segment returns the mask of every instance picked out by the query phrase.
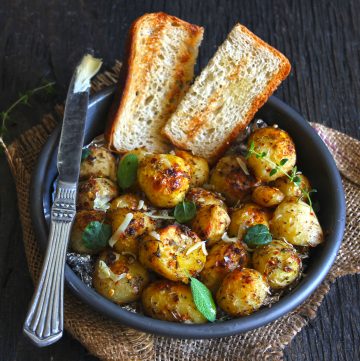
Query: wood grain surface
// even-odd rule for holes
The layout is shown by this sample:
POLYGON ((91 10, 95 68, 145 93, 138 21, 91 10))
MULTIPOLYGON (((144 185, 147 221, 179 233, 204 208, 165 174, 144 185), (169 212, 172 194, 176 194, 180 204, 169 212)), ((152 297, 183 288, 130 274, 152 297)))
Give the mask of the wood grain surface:
MULTIPOLYGON (((134 19, 146 12, 164 11, 205 27, 205 35, 197 66, 197 73, 204 66, 235 23, 240 22, 287 55, 294 66, 290 76, 276 94, 303 114, 306 119, 333 127, 360 139, 360 29, 359 25, 360 0, 317 1, 259 0, 240 1, 236 0, 161 0, 157 1, 135 0, 77 0, 2 0, 0 7, 0 110, 4 110, 17 98, 18 94, 39 85, 42 79, 55 80, 57 93, 55 99, 37 95, 31 103, 31 107, 21 106, 14 114, 9 129, 8 141, 38 122, 42 114, 50 110, 57 101, 63 101, 73 66, 87 49, 94 49, 96 54, 103 58, 106 66, 111 66, 115 59, 121 59, 127 30, 134 19)), ((58 343, 46 349, 36 349, 23 336, 21 330, 27 307, 33 292, 33 288, 27 269, 16 202, 16 194, 11 175, 2 153, 0 161, 0 360, 34 361, 95 360, 81 345, 67 335, 58 343)), ((335 282, 320 308, 317 317, 299 333, 285 350, 285 360, 317 360, 331 361, 344 360, 351 361, 360 360, 360 276, 347 276, 335 282)))

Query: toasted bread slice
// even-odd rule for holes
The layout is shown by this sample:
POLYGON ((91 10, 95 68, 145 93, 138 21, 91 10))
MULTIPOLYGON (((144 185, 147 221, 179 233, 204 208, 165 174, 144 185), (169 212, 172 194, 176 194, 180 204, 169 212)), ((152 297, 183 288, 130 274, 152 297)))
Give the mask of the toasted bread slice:
POLYGON ((191 150, 193 154, 203 157, 212 162, 220 156, 237 136, 250 122, 258 109, 262 106, 282 81, 289 74, 291 67, 286 57, 256 36, 243 26, 237 23, 206 67, 197 78, 180 104, 165 126, 163 132, 173 144, 182 149, 191 150))
POLYGON ((164 13, 146 14, 135 21, 130 30, 128 42, 128 55, 119 82, 118 91, 109 115, 107 131, 105 135, 111 149, 118 152, 125 152, 137 148, 144 147, 151 152, 166 152, 169 148, 168 141, 161 135, 161 131, 167 121, 188 89, 193 79, 193 72, 200 44, 203 36, 203 28, 189 23, 164 13))

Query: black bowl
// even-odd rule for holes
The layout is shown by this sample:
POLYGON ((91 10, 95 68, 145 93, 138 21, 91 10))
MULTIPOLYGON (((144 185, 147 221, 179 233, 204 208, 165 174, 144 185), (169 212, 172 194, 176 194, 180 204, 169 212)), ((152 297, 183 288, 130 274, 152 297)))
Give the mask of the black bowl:
MULTIPOLYGON (((271 97, 257 115, 270 124, 277 123, 279 127, 289 132, 295 142, 297 150, 299 167, 310 179, 312 186, 318 190, 317 199, 321 207, 318 216, 325 233, 325 242, 313 250, 310 259, 306 277, 288 294, 283 297, 270 308, 261 309, 252 315, 223 322, 211 323, 200 325, 179 324, 154 319, 127 311, 106 299, 92 289, 86 286, 75 274, 67 264, 65 268, 65 277, 67 285, 79 298, 100 312, 131 327, 155 334, 185 338, 211 338, 227 336, 251 330, 264 325, 284 315, 299 305, 312 293, 325 277, 334 261, 341 243, 345 222, 345 199, 340 176, 333 159, 325 145, 308 123, 293 109, 275 97, 271 97)), ((60 129, 59 125, 48 140, 41 153, 33 175, 31 197, 31 214, 36 236, 44 250, 46 246, 48 237, 48 227, 50 215, 52 184, 57 175, 56 160, 60 129)), ((114 88, 108 88, 91 97, 85 133, 85 144, 90 142, 96 136, 103 133, 106 115, 113 96, 114 88)))

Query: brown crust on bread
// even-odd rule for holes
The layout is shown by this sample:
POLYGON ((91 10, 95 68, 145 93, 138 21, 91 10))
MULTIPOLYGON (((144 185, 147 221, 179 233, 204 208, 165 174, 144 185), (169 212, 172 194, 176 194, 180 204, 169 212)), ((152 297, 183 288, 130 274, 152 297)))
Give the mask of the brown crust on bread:
MULTIPOLYGON (((127 101, 132 78, 137 65, 134 60, 136 56, 136 43, 135 39, 143 22, 151 21, 160 27, 170 23, 174 26, 174 25, 185 28, 190 33, 189 37, 194 37, 192 40, 188 39, 194 43, 200 39, 201 42, 203 32, 203 28, 197 25, 191 24, 176 17, 162 12, 145 14, 137 19, 133 22, 129 31, 125 55, 125 59, 123 67, 121 69, 114 99, 108 115, 107 124, 105 132, 105 138, 108 143, 109 149, 116 152, 124 152, 127 150, 119 150, 114 147, 114 134, 118 124, 121 120, 121 116, 127 101)), ((171 92, 170 97, 179 97, 181 92, 182 91, 176 88, 171 92)), ((175 77, 180 78, 184 74, 176 68, 176 73, 175 77)), ((144 61, 148 65, 150 70, 152 63, 150 58, 144 61)), ((179 62, 184 63, 190 59, 184 57, 179 62)), ((153 56, 154 54, 150 52, 147 56, 153 56)))

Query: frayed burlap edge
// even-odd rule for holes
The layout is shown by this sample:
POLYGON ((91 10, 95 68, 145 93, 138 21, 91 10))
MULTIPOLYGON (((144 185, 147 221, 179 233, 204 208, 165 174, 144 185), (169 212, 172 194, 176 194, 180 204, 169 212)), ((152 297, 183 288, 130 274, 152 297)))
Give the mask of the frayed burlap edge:
MULTIPOLYGON (((240 335, 213 340, 194 340, 176 339, 154 336, 130 329, 101 315, 78 300, 68 291, 65 295, 65 328, 93 354, 103 360, 150 360, 167 361, 190 360, 211 360, 215 361, 232 360, 242 361, 249 360, 281 360, 283 356, 283 349, 292 339, 316 314, 318 308, 329 289, 331 284, 337 277, 360 272, 360 252, 358 244, 360 233, 360 209, 359 175, 353 167, 348 167, 347 154, 356 154, 350 161, 357 165, 360 159, 358 152, 360 142, 345 135, 318 124, 312 124, 332 152, 342 174, 347 204, 347 225, 343 243, 336 261, 326 279, 316 291, 305 303, 289 314, 266 326, 240 335), (354 152, 339 151, 350 147, 354 152)), ((54 117, 47 114, 40 124, 27 131, 9 147, 9 151, 18 194, 18 202, 23 231, 25 249, 31 275, 34 281, 38 278, 42 261, 40 250, 37 244, 31 224, 29 209, 29 189, 31 174, 40 150, 56 124, 54 117)), ((116 82, 121 65, 118 61, 111 70, 99 75, 93 83, 93 91, 97 91, 116 82)), ((63 107, 58 107, 57 111, 61 113, 63 107)))

